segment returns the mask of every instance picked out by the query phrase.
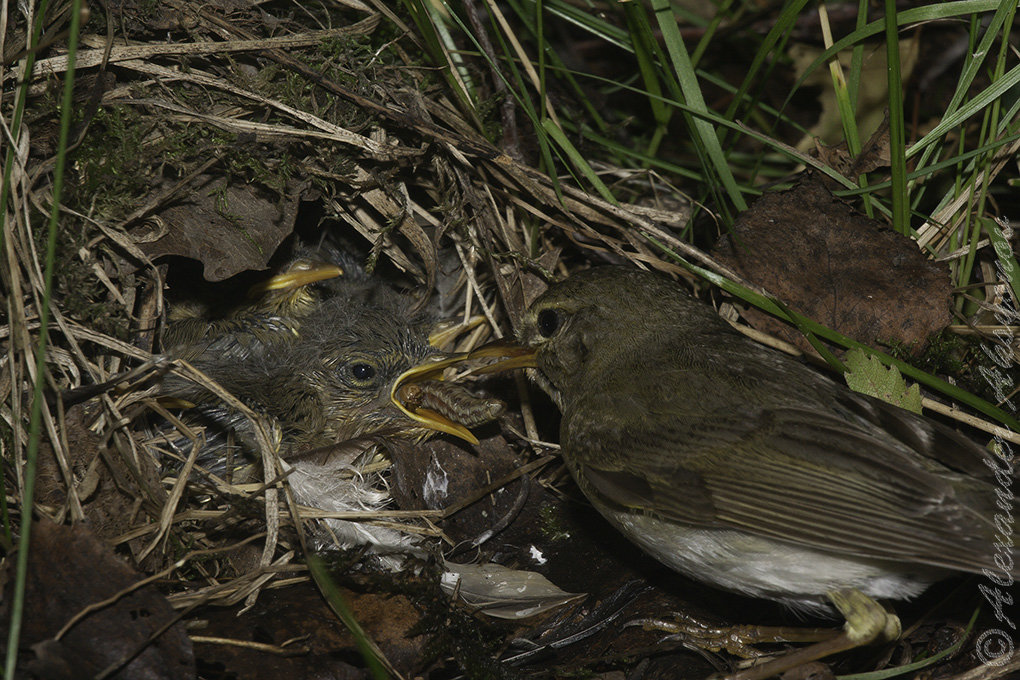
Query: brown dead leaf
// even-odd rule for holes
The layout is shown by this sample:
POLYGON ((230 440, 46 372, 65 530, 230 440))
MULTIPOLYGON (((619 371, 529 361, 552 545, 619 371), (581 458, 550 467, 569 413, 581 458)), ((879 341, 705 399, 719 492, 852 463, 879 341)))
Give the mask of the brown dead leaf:
MULTIPOLYGON (((401 509, 443 509, 475 496, 478 490, 507 475, 520 466, 520 459, 501 434, 482 439, 474 450, 458 441, 442 438, 419 445, 391 451, 394 463, 392 495, 401 509)), ((520 480, 513 480, 492 498, 479 501, 452 516, 444 522, 443 529, 453 541, 471 540, 491 528, 500 518, 510 512, 522 490, 520 480)))
POLYGON ((817 140, 814 155, 820 159, 824 164, 835 169, 842 175, 855 181, 862 174, 872 172, 877 169, 890 166, 889 116, 887 110, 885 116, 878 128, 862 147, 861 152, 854 158, 849 153, 848 146, 845 141, 833 146, 825 146, 817 140))
MULTIPOLYGON (((220 666, 227 674, 251 680, 285 678, 365 678, 364 666, 352 635, 325 603, 315 586, 308 581, 264 592, 254 608, 239 614, 236 609, 211 608, 203 617, 204 623, 194 632, 198 636, 275 645, 279 650, 275 653, 267 650, 212 642, 198 642, 196 654, 203 666, 220 666)), ((405 596, 356 592, 341 588, 343 596, 368 636, 379 645, 388 660, 399 670, 410 676, 421 672, 424 658, 425 636, 407 636, 408 631, 419 622, 420 616, 405 596)))
MULTIPOLYGON (((136 583, 141 577, 118 557, 84 525, 62 526, 41 520, 32 526, 21 646, 27 656, 29 648, 33 657, 25 666, 36 678, 92 678, 113 665, 125 663, 111 678, 150 680, 183 680, 195 677, 195 664, 191 644, 180 622, 173 623, 175 613, 162 595, 151 584, 129 593, 107 606, 89 613, 57 640, 56 635, 70 620, 89 606, 103 601, 136 583), (166 631, 158 632, 172 623, 166 631)), ((5 629, 10 617, 10 588, 14 575, 8 574, 7 588, 0 606, 0 621, 5 629)))
MULTIPOLYGON (((63 422, 70 460, 66 461, 69 469, 77 480, 81 480, 77 487, 77 491, 82 501, 90 497, 94 490, 94 462, 98 455, 103 444, 102 440, 88 429, 83 421, 81 406, 74 406, 67 411, 63 422)), ((39 502, 50 507, 59 507, 65 503, 67 496, 66 481, 58 463, 57 455, 47 440, 43 440, 40 445, 38 461, 37 486, 37 497, 39 502)))
MULTIPOLYGON (((107 540, 115 538, 146 522, 144 510, 150 510, 152 518, 158 516, 153 501, 160 502, 167 495, 160 482, 160 476, 153 460, 147 456, 141 456, 130 462, 125 461, 121 452, 106 446, 104 440, 93 433, 87 426, 87 405, 75 405, 67 410, 63 423, 68 445, 68 467, 75 481, 75 488, 90 529, 97 537, 107 540)), ((67 500, 66 480, 59 466, 53 449, 45 439, 40 447, 38 488, 40 502, 54 508, 62 506, 67 500)), ((128 547, 137 554, 149 539, 136 539, 127 543, 128 547)))
POLYGON ((187 195, 155 213, 158 226, 152 221, 132 234, 142 251, 151 259, 166 255, 180 255, 201 261, 204 266, 204 279, 211 281, 220 281, 246 270, 261 270, 266 268, 269 260, 283 239, 293 231, 300 193, 296 188, 282 199, 252 184, 232 183, 221 175, 200 175, 190 184, 187 195))
POLYGON ((861 152, 856 158, 852 169, 853 177, 862 173, 867 173, 890 165, 891 153, 889 131, 889 114, 887 110, 884 119, 877 130, 871 136, 863 146, 861 152))
MULTIPOLYGON (((951 318, 949 302, 951 290, 948 265, 928 260, 911 240, 854 211, 849 205, 831 195, 818 181, 810 177, 789 191, 764 195, 739 217, 732 234, 722 237, 715 252, 720 260, 811 318, 843 334, 870 345, 901 343, 917 351, 922 348, 930 335, 945 326, 951 318)), ((747 316, 751 324, 806 349, 808 344, 798 332, 762 313, 751 309, 747 316)))

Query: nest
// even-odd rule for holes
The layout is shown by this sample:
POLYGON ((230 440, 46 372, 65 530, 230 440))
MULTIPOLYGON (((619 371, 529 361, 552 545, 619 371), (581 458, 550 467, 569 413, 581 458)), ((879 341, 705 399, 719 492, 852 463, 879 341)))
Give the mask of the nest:
MULTIPOLYGON (((28 128, 16 147, 4 240, 4 296, 11 317, 0 331, 4 473, 11 524, 21 523, 33 476, 38 533, 32 565, 66 549, 89 561, 104 546, 145 576, 114 579, 117 602, 152 582, 180 620, 216 622, 215 606, 257 612, 297 584, 331 580, 308 566, 310 530, 326 518, 394 531, 428 547, 399 575, 378 569, 361 549, 332 552, 332 577, 354 607, 347 628, 396 631, 380 654, 394 674, 458 667, 500 668, 498 657, 521 665, 536 657, 507 649, 510 639, 583 629, 585 616, 556 619, 555 607, 575 600, 571 593, 542 585, 527 605, 468 590, 493 574, 466 575, 486 539, 520 520, 524 499, 542 497, 516 534, 487 553, 538 550, 520 538, 535 530, 557 537, 569 484, 553 456, 551 408, 536 411, 522 378, 496 384, 521 409, 487 435, 475 460, 444 442, 415 446, 371 443, 351 456, 346 478, 363 495, 349 511, 299 507, 277 462, 283 436, 274 423, 191 366, 166 354, 159 341, 173 308, 236 298, 277 269, 287 248, 338 236, 352 246, 373 276, 402 284, 423 304, 432 301, 446 320, 484 319, 449 348, 461 352, 512 334, 519 315, 551 279, 592 263, 623 262, 689 276, 670 253, 739 281, 741 277, 680 237, 691 203, 669 180, 651 171, 596 165, 599 174, 627 203, 614 203, 534 168, 535 150, 518 139, 497 146, 457 101, 457 91, 422 62, 417 34, 381 3, 294 9, 287 19, 251 7, 174 1, 146 9, 135 3, 116 3, 85 26, 77 55, 71 149, 53 246, 54 275, 50 299, 44 223, 52 200, 57 128, 56 93, 69 64, 64 52, 40 53, 28 78, 28 128), (201 385, 252 425, 261 477, 239 481, 196 468, 196 455, 210 436, 159 400, 161 380, 169 375, 201 385), (481 624, 478 609, 500 610, 511 620, 528 607, 546 612, 541 624, 481 624), (463 558, 463 578, 441 593, 442 552, 463 558), (410 624, 373 619, 375 597, 412 614, 410 624), (94 539, 55 533, 41 524, 84 524, 94 539), (106 388, 73 406, 59 398, 96 384, 106 388), (434 484, 461 480, 439 497, 434 484), (37 456, 29 444, 36 429, 42 434, 37 456), (47 345, 39 355, 40 325, 45 321, 47 345)), ((591 614, 610 622, 639 595, 614 574, 591 614)), ((276 637, 260 651, 282 658, 329 647, 305 630, 294 630, 296 645, 276 637)), ((104 662, 114 672, 130 662, 145 636, 104 662)), ((66 10, 46 18, 49 34, 60 36, 71 18, 66 10)), ((10 29, 23 47, 29 35, 21 18, 10 29)), ((6 70, 5 91, 18 80, 6 70)), ((578 653, 598 657, 603 647, 578 653)))
MULTIPOLYGON (((53 523, 83 522, 95 536, 159 583, 173 609, 189 612, 200 606, 254 606, 263 591, 306 580, 306 529, 327 517, 453 544, 437 524, 454 509, 403 509, 392 505, 388 456, 350 466, 348 482, 361 481, 362 507, 339 513, 298 506, 277 470, 281 439, 273 423, 188 364, 162 353, 161 336, 170 314, 200 298, 243 300, 245 287, 270 276, 287 245, 336 233, 362 252, 367 267, 412 286, 419 299, 439 299, 445 319, 485 318, 484 326, 464 335, 455 349, 462 351, 512 332, 513 321, 549 277, 584 259, 631 260, 676 271, 648 244, 648 235, 687 253, 692 250, 664 225, 679 223, 673 207, 656 208, 647 197, 671 197, 671 207, 686 201, 654 174, 605 168, 642 206, 614 205, 536 171, 488 142, 450 99, 451 93, 410 55, 413 39, 383 36, 402 27, 379 10, 320 17, 338 26, 312 31, 298 20, 273 24, 256 12, 228 15, 209 7, 174 2, 150 18, 122 6, 125 37, 144 42, 161 22, 179 38, 172 43, 123 45, 118 28, 110 38, 85 30, 77 58, 75 151, 58 228, 54 290, 44 370, 50 397, 101 384, 108 389, 71 407, 52 397, 39 403, 43 441, 38 456, 36 512, 53 523), (251 424, 265 476, 239 484, 195 467, 195 456, 211 435, 159 402, 160 382, 168 374, 200 384, 251 424)), ((39 132, 12 181, 19 217, 8 223, 10 323, 5 330, 5 407, 8 488, 24 498, 23 449, 28 440, 45 250, 37 235, 52 148, 39 132)), ((525 412, 513 447, 498 435, 515 462, 551 461, 532 414, 525 412)), ((53 55, 34 63, 32 105, 45 117, 45 89, 65 75, 67 58, 53 55)), ((464 507, 522 476, 509 470, 445 503, 464 507)), ((473 531, 480 534, 497 523, 491 516, 473 531)), ((550 470, 549 486, 563 475, 550 470)), ((22 505, 10 508, 16 523, 22 505)))

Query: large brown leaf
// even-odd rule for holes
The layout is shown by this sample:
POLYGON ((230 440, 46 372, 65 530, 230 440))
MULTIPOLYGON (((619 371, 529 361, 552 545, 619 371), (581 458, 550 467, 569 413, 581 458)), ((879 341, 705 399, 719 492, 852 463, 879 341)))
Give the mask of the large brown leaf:
MULTIPOLYGON (((32 526, 21 647, 32 650, 32 658, 26 665, 33 678, 93 678, 105 669, 122 664, 110 678, 149 680, 183 680, 196 677, 192 646, 181 622, 174 622, 176 614, 161 594, 151 585, 129 592, 108 605, 89 612, 57 639, 58 632, 90 606, 104 601, 138 582, 142 577, 121 560, 85 526, 61 526, 42 520, 32 526)), ((8 566, 7 583, 0 608, 0 619, 5 629, 9 621, 13 570, 8 566)), ((6 638, 7 630, 0 632, 6 638)))
POLYGON ((295 189, 282 198, 251 184, 232 183, 222 176, 202 175, 193 180, 186 195, 156 213, 156 220, 150 220, 147 226, 133 233, 142 251, 151 258, 167 255, 180 255, 201 261, 204 266, 204 279, 211 281, 221 281, 243 271, 265 269, 270 258, 283 239, 292 232, 299 202, 299 192, 295 189))
MULTIPOLYGON (((851 206, 831 194, 821 183, 810 177, 788 191, 765 194, 738 218, 731 235, 724 236, 715 249, 718 259, 812 319, 866 344, 903 344, 916 350, 923 347, 928 337, 949 323, 951 287, 948 266, 928 259, 911 239, 896 233, 879 222, 855 211, 851 206)), ((805 348, 806 344, 796 331, 761 313, 754 311, 747 315, 753 324, 805 348)))

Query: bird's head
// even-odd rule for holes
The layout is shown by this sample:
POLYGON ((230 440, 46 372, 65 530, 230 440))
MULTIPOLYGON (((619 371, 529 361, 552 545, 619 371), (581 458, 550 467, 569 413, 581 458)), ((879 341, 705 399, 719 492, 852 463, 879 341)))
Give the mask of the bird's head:
POLYGON ((433 324, 394 309, 364 305, 352 305, 340 300, 323 303, 320 314, 304 329, 301 340, 288 350, 292 355, 277 363, 291 376, 285 380, 291 387, 276 391, 277 401, 266 405, 278 418, 295 420, 294 430, 312 434, 316 440, 338 442, 373 436, 421 439, 438 432, 450 433, 475 444, 477 440, 466 427, 495 419, 505 406, 498 400, 475 396, 462 386, 441 382, 442 370, 459 359, 449 357, 430 342, 429 331, 433 324))
POLYGON ((492 372, 522 367, 538 369, 533 377, 562 409, 563 393, 596 388, 591 383, 591 376, 606 373, 606 367, 630 365, 642 356, 643 348, 658 347, 682 341, 685 333, 695 334, 704 324, 714 328, 717 323, 710 310, 677 289, 676 285, 659 275, 627 267, 605 266, 582 271, 552 286, 535 300, 522 317, 516 345, 491 345, 472 353, 472 358, 501 356, 507 359, 484 372, 492 372))

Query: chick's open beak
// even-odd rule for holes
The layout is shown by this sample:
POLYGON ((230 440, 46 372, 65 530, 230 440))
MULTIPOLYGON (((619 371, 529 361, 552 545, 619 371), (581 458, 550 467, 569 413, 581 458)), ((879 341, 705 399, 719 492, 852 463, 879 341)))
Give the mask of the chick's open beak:
POLYGON ((412 387, 424 381, 440 379, 445 368, 466 360, 467 355, 462 353, 442 360, 427 362, 414 367, 404 372, 394 381, 390 395, 391 400, 406 416, 430 429, 456 436, 472 444, 479 444, 478 439, 464 426, 451 420, 434 410, 418 406, 405 406, 405 402, 412 387))
MULTIPOLYGON (((442 372, 450 366, 474 359, 501 358, 506 360, 472 370, 474 374, 496 373, 517 368, 536 367, 534 350, 516 344, 502 343, 490 343, 468 353, 460 353, 441 360, 427 362, 414 367, 401 374, 393 384, 390 395, 391 401, 408 417, 430 429, 451 434, 473 444, 478 444, 478 440, 463 424, 453 421, 445 415, 423 405, 423 393, 431 393, 441 400, 449 398, 459 399, 452 389, 440 390, 435 381, 442 380, 442 372)), ((496 418, 506 406, 500 400, 472 398, 469 405, 448 403, 447 408, 454 416, 475 424, 496 418)))

